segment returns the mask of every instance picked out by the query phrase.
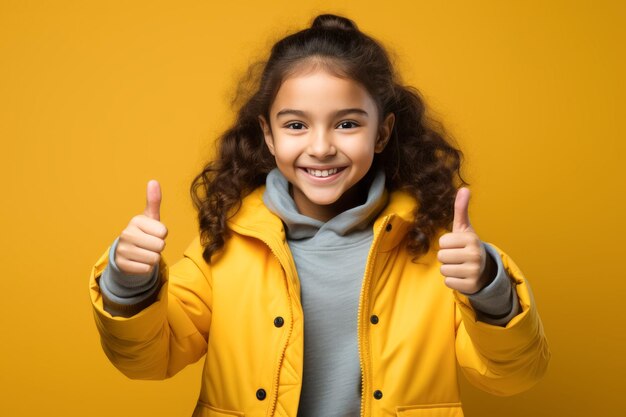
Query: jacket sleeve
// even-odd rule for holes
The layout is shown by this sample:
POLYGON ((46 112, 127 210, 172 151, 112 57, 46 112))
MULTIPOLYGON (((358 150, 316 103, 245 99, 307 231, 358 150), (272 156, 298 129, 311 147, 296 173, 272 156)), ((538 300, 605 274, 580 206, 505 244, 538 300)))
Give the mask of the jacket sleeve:
POLYGON ((206 352, 211 319, 211 306, 212 292, 210 270, 200 255, 198 236, 184 252, 184 257, 170 268, 162 255, 159 268, 160 289, 156 301, 131 317, 113 316, 103 309, 103 301, 98 282, 108 262, 110 246, 98 260, 91 271, 89 287, 95 322, 100 335, 102 348, 113 365, 131 379, 163 379, 171 377, 187 365, 200 359, 206 352))
POLYGON ((513 283, 519 301, 520 311, 504 326, 498 326, 479 321, 467 297, 457 291, 454 291, 456 306, 456 351, 457 359, 464 374, 472 384, 490 393, 503 396, 516 394, 528 389, 538 382, 544 375, 551 355, 529 283, 512 259, 496 246, 491 244, 501 257, 504 266, 513 283))

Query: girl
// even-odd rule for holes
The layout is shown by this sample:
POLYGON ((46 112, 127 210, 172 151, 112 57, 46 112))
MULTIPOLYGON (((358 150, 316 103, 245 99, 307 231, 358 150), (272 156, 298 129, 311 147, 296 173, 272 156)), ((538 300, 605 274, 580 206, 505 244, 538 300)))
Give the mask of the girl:
POLYGON ((550 354, 528 283, 516 264, 499 247, 481 241, 468 220, 469 191, 460 175, 461 153, 425 119, 423 102, 415 89, 401 85, 383 48, 347 18, 322 14, 314 19, 311 27, 278 41, 264 66, 256 91, 242 104, 234 124, 219 138, 220 154, 192 181, 191 194, 199 216, 200 233, 185 250, 183 258, 169 268, 162 256, 167 231, 159 216, 161 192, 157 181, 148 182, 146 211, 134 218, 96 263, 91 275, 90 292, 103 349, 115 366, 130 378, 161 379, 172 376, 187 365, 205 357, 201 391, 193 416, 462 416, 456 363, 474 385, 497 395, 510 395, 528 389, 544 375, 550 354))

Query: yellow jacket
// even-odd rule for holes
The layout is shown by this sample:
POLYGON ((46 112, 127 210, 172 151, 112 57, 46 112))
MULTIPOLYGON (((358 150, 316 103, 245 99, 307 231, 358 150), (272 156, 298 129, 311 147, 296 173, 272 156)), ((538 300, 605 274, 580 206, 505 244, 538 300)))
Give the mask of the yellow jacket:
MULTIPOLYGON (((298 278, 281 220, 267 209, 262 200, 264 187, 260 187, 244 199, 241 209, 229 222, 232 233, 222 252, 213 258, 210 265, 203 260, 199 236, 184 250, 184 257, 169 268, 162 256, 160 266, 162 285, 157 301, 130 318, 114 317, 104 310, 98 280, 108 261, 108 248, 94 266, 90 278, 90 294, 104 351, 114 365, 128 377, 139 379, 162 379, 171 377, 187 365, 205 357, 202 385, 194 416, 296 416, 302 380, 303 354, 303 315, 298 278)), ((528 283, 515 263, 497 247, 509 276, 514 280, 522 311, 504 327, 478 322, 467 298, 444 285, 437 258, 438 238, 429 251, 414 263, 403 245, 416 201, 402 191, 391 192, 389 203, 375 221, 373 242, 369 254, 359 300, 358 321, 359 354, 362 373, 361 416, 463 417, 458 386, 457 361, 468 379, 482 389, 497 395, 511 395, 528 389, 544 375, 550 357, 550 352, 528 283)))

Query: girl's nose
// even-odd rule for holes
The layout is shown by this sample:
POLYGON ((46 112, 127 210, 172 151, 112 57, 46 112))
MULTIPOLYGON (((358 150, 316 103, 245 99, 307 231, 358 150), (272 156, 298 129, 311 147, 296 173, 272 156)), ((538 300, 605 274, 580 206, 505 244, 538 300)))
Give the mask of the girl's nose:
POLYGON ((336 149, 333 142, 332 134, 321 130, 312 134, 310 138, 309 145, 307 151, 310 156, 322 159, 336 154, 336 149))

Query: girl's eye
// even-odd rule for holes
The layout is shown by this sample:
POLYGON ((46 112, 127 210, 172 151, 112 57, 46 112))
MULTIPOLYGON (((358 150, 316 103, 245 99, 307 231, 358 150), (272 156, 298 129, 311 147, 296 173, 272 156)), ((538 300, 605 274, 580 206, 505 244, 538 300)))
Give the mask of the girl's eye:
POLYGON ((358 127, 359 126, 356 122, 350 121, 344 121, 339 124, 339 126, 343 129, 354 127, 358 127), (341 127, 342 126, 344 127, 341 127))
POLYGON ((304 126, 302 123, 298 122, 292 122, 294 123, 290 123, 285 126, 286 127, 289 129, 298 130, 300 130, 304 128, 304 126))

